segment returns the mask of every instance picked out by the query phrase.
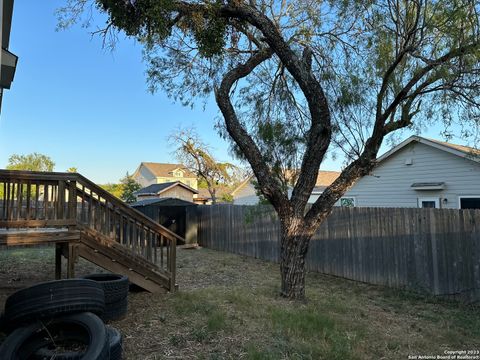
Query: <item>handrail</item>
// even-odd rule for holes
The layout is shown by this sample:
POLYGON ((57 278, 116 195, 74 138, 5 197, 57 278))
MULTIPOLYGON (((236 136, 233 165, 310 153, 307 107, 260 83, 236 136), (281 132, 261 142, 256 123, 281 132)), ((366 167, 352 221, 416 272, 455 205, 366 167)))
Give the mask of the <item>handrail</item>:
POLYGON ((176 258, 176 247, 177 241, 185 241, 181 237, 156 222, 142 213, 126 204, 85 177, 77 173, 57 173, 10 170, 0 170, 0 190, 5 190, 0 195, 0 227, 12 228, 33 227, 51 227, 88 228, 97 232, 124 246, 134 253, 143 257, 159 268, 169 273, 171 283, 170 288, 175 288, 176 258))
POLYGON ((116 206, 121 207, 129 215, 137 220, 146 224, 159 232, 166 234, 168 238, 176 238, 176 240, 184 241, 184 239, 178 235, 167 228, 159 224, 152 219, 141 212, 127 205, 121 200, 116 197, 107 191, 97 185, 82 175, 77 173, 73 173, 78 177, 76 178, 79 183, 88 187, 94 188, 96 194, 97 194, 109 201, 116 206))
POLYGON ((40 180, 49 181, 49 180, 54 181, 62 180, 67 181, 76 181, 85 186, 91 188, 97 194, 113 203, 117 206, 123 208, 129 215, 137 220, 137 221, 145 223, 168 238, 175 238, 179 241, 184 241, 184 239, 167 228, 159 224, 141 212, 127 205, 122 201, 87 178, 78 173, 54 172, 24 171, 26 170, 8 170, 0 169, 0 182, 4 179, 27 180, 36 181, 40 180))

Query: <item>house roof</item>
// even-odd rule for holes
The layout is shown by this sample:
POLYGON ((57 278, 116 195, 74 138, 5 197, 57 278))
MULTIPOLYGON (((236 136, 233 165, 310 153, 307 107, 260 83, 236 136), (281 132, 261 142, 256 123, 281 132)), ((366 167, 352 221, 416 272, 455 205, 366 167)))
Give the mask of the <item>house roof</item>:
POLYGON ((336 179, 340 176, 341 172, 335 171, 324 171, 320 170, 318 174, 317 179, 315 186, 316 187, 326 187, 333 183, 336 179))
POLYGON ((140 200, 132 204, 130 204, 130 206, 135 207, 141 207, 150 205, 154 204, 167 203, 174 203, 175 205, 196 206, 194 203, 180 199, 167 197, 169 198, 160 198, 146 199, 140 200))
POLYGON ((139 171, 142 166, 146 168, 156 177, 172 177, 175 170, 179 169, 184 172, 184 178, 196 178, 196 175, 194 174, 183 165, 181 164, 160 163, 148 162, 142 162, 135 172, 134 175, 139 171))
POLYGON ((158 195, 176 186, 180 186, 190 191, 195 194, 198 194, 198 191, 182 183, 182 182, 177 181, 175 182, 170 182, 157 184, 153 184, 134 192, 134 195, 158 195))
MULTIPOLYGON (((322 191, 332 183, 336 180, 341 173, 336 171, 328 171, 320 170, 317 176, 315 187, 313 191, 322 191)), ((255 176, 251 175, 245 179, 235 190, 230 193, 235 196, 235 193, 245 187, 255 176)))
POLYGON ((391 149, 377 159, 377 163, 380 163, 408 145, 413 142, 421 143, 453 154, 463 158, 467 158, 473 161, 480 162, 480 150, 475 148, 461 145, 453 144, 432 139, 425 138, 415 135, 408 138, 404 141, 391 149))

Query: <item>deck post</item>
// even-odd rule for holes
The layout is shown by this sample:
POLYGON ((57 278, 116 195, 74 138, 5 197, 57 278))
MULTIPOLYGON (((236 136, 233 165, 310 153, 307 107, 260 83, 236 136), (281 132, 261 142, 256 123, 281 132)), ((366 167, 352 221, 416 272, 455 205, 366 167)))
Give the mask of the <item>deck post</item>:
POLYGON ((169 264, 170 278, 169 291, 173 293, 176 289, 176 238, 174 238, 170 240, 170 255, 169 264))
POLYGON ((67 278, 71 278, 75 277, 75 265, 77 254, 77 252, 76 245, 69 243, 68 246, 67 270, 67 278))
POLYGON ((55 279, 57 280, 61 279, 61 269, 62 263, 61 259, 62 255, 62 248, 63 244, 59 243, 55 243, 55 279))

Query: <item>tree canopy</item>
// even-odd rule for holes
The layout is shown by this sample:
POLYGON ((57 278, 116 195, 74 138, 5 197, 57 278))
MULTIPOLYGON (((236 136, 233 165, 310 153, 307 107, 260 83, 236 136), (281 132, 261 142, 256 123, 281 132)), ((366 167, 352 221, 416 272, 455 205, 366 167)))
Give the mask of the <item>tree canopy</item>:
POLYGON ((9 157, 8 162, 6 169, 11 170, 21 170, 36 171, 49 172, 53 171, 55 164, 51 158, 46 155, 35 153, 24 155, 14 154, 9 157))
POLYGON ((403 129, 413 131, 441 123, 447 138, 456 134, 473 140, 478 133, 480 76, 480 1, 464 0, 321 0, 317 1, 303 0, 189 0, 71 0, 68 6, 59 12, 61 27, 76 22, 88 6, 94 6, 107 17, 106 27, 97 31, 107 41, 120 31, 138 40, 144 47, 149 87, 153 91, 160 89, 185 105, 191 105, 214 96, 223 118, 218 127, 222 134, 232 140, 235 149, 250 164, 261 191, 279 214, 282 234, 281 257, 282 295, 301 299, 304 295, 304 260, 311 236, 332 210, 333 205, 359 177, 367 175, 374 167, 378 152, 385 139, 403 129), (346 160, 342 173, 322 194, 307 212, 306 207, 321 164, 332 151, 343 151, 346 160), (287 168, 297 172, 290 198, 282 176, 287 168))
POLYGON ((171 144, 175 149, 175 155, 178 161, 196 175, 199 180, 199 185, 203 183, 210 194, 213 204, 217 203, 217 191, 225 189, 237 183, 239 179, 240 169, 232 163, 218 161, 212 154, 208 145, 202 141, 195 129, 192 128, 188 129, 179 129, 173 132, 169 138, 171 144))
POLYGON ((132 203, 136 201, 136 196, 135 198, 134 192, 135 192, 141 189, 141 185, 135 181, 135 179, 127 172, 125 176, 125 177, 120 180, 121 193, 120 198, 127 203, 132 203))

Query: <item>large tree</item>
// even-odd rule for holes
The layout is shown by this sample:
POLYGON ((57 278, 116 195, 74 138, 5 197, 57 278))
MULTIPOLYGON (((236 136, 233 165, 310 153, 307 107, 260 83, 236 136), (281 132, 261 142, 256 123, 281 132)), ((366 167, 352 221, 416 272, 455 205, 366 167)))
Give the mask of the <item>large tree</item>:
POLYGON ((173 131, 169 138, 172 145, 176 148, 175 155, 178 161, 196 175, 200 182, 204 183, 211 197, 213 205, 217 203, 217 194, 218 190, 223 190, 227 188, 238 181, 236 175, 239 171, 238 167, 231 163, 218 161, 213 155, 209 146, 203 141, 194 128, 180 129, 173 131))
POLYGON ((136 182, 136 181, 131 174, 130 176, 128 172, 127 172, 125 176, 120 181, 121 192, 120 199, 127 203, 132 203, 136 201, 136 197, 134 193, 142 188, 140 184, 136 182))
POLYGON ((33 153, 25 155, 14 154, 9 157, 7 166, 5 167, 9 170, 25 170, 34 171, 49 172, 53 171, 55 164, 49 156, 37 153, 33 153))
POLYGON ((442 123, 447 135, 459 128, 464 136, 475 134, 479 117, 480 51, 479 1, 471 0, 222 0, 72 0, 61 18, 62 26, 73 22, 89 3, 94 4, 107 18, 106 27, 98 31, 106 38, 120 30, 144 44, 149 84, 152 90, 160 88, 187 106, 213 94, 223 117, 222 131, 230 137, 252 168, 262 192, 278 213, 281 224, 281 293, 288 298, 303 298, 305 294, 305 258, 311 237, 331 211, 334 204, 357 179, 370 173, 384 139, 394 132, 442 123), (307 212, 306 207, 321 164, 334 147, 344 151, 347 162, 339 178, 327 188, 307 212), (279 174, 282 168, 299 169, 290 198, 279 174))

